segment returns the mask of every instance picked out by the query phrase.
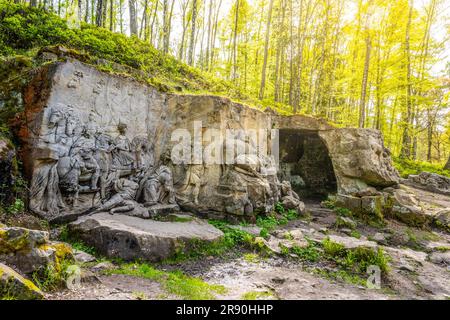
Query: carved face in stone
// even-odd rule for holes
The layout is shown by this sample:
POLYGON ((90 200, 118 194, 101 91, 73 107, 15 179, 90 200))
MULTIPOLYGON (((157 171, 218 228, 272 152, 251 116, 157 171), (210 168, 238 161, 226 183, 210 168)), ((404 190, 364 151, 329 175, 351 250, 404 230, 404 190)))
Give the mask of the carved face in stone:
POLYGON ((65 132, 67 136, 71 137, 77 134, 77 130, 78 132, 80 127, 79 124, 79 123, 77 120, 74 116, 69 116, 66 121, 66 128, 65 132))
POLYGON ((117 127, 117 129, 120 135, 125 135, 127 131, 127 125, 123 123, 119 123, 117 127))
POLYGON ((50 128, 54 128, 57 124, 63 120, 64 120, 64 115, 61 110, 56 109, 52 109, 49 118, 48 127, 50 128))

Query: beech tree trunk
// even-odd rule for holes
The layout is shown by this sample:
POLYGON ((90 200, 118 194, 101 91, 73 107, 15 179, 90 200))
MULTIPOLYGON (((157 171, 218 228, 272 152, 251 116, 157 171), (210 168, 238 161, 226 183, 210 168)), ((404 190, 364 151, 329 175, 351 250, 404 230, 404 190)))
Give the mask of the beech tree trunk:
POLYGON ((273 4, 273 0, 270 0, 269 7, 268 18, 266 28, 265 44, 264 51, 264 58, 262 70, 261 81, 259 96, 260 101, 264 98, 264 94, 266 77, 266 70, 268 57, 268 53, 270 34, 270 25, 271 21, 273 4))
POLYGON ((131 35, 137 35, 137 19, 136 4, 136 0, 129 0, 129 4, 130 20, 130 31, 131 35))
POLYGON ((196 28, 197 8, 197 0, 193 0, 192 10, 191 33, 189 49, 188 56, 188 64, 193 66, 194 48, 196 33, 196 28))

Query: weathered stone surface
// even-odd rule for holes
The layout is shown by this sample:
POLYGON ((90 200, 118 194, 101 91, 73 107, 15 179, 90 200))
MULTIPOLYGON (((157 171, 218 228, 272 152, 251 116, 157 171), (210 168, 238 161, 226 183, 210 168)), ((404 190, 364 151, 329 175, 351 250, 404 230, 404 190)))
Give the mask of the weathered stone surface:
POLYGON ((11 298, 20 300, 43 299, 44 295, 30 280, 26 279, 9 267, 1 263, 0 264, 0 301, 2 297, 11 298))
POLYGON ((337 216, 335 225, 340 228, 346 228, 355 229, 357 226, 357 224, 353 219, 346 217, 337 216))
POLYGON ((49 241, 49 237, 48 232, 36 230, 32 230, 16 227, 7 227, 0 228, 0 261, 15 267, 18 270, 25 274, 29 274, 42 268, 44 268, 49 264, 58 264, 60 260, 65 258, 70 259, 72 256, 72 249, 67 245, 63 243, 53 242, 49 241))
POLYGON ((87 253, 83 251, 78 250, 74 250, 74 257, 75 261, 82 263, 85 263, 92 262, 96 261, 96 258, 90 254, 87 253))
POLYGON ((65 62, 56 62, 43 68, 26 90, 24 126, 20 131, 24 146, 22 156, 26 171, 31 181, 30 209, 43 218, 55 222, 69 221, 84 213, 110 211, 146 218, 151 217, 158 205, 179 205, 182 209, 209 216, 228 215, 238 219, 254 218, 255 212, 270 212, 278 201, 302 213, 304 204, 294 195, 283 195, 279 179, 284 179, 285 170, 280 174, 275 162, 271 140, 276 134, 270 131, 274 129, 305 137, 303 144, 285 159, 280 149, 281 167, 289 163, 300 167, 285 176, 293 186, 293 193, 302 182, 311 190, 323 195, 337 188, 342 195, 378 196, 373 189, 394 185, 398 182, 398 175, 391 165, 389 152, 384 146, 379 131, 360 129, 336 129, 322 120, 304 116, 284 116, 254 109, 220 97, 166 94, 132 79, 104 73, 71 58, 65 62), (180 142, 170 136, 177 129, 183 130, 181 136, 191 140, 205 133, 200 141, 202 162, 184 161, 181 155, 170 154, 180 142), (267 150, 267 154, 256 152, 256 139, 267 150), (216 130, 220 137, 216 140, 206 134, 207 129, 216 130), (258 137, 249 135, 249 129, 256 133, 258 137), (239 152, 243 146, 246 153, 239 152), (217 150, 218 159, 213 157, 217 150), (329 185, 331 190, 322 188, 329 185), (216 160, 207 162, 212 157, 216 160))
POLYGON ((347 249, 354 249, 359 247, 363 247, 373 249, 377 249, 378 247, 377 243, 372 241, 358 239, 353 237, 346 237, 335 235, 330 235, 329 238, 332 241, 338 243, 342 245, 347 249))
POLYGON ((14 193, 10 191, 13 185, 14 185, 17 174, 17 162, 15 149, 11 143, 7 139, 0 137, 0 202, 4 203, 8 203, 12 201, 14 193))
POLYGON ((402 183, 408 185, 426 190, 437 193, 445 194, 446 195, 450 195, 450 178, 440 175, 433 173, 426 172, 422 172, 417 175, 409 175, 407 179, 402 179, 402 183))
POLYGON ((399 181, 399 175, 396 169, 392 166, 390 152, 384 146, 382 137, 380 131, 368 129, 344 128, 324 131, 319 132, 320 137, 324 140, 329 151, 332 161, 337 180, 339 193, 348 194, 356 193, 366 189, 370 186, 375 187, 385 187, 397 184, 399 181))
POLYGON ((143 259, 149 261, 159 261, 169 257, 181 250, 189 250, 189 245, 191 241, 199 241, 210 242, 218 240, 223 236, 222 232, 206 222, 198 219, 185 222, 168 222, 149 220, 143 220, 139 218, 123 215, 111 215, 107 213, 100 213, 90 216, 82 217, 69 225, 70 232, 98 250, 98 252, 109 257, 118 257, 126 260, 143 259))
POLYGON ((406 224, 412 226, 421 227, 430 224, 433 218, 432 214, 426 211, 421 208, 419 202, 416 198, 415 195, 403 189, 395 189, 392 194, 388 196, 387 205, 385 210, 389 215, 406 224))
POLYGON ((445 230, 448 232, 450 232, 450 209, 445 209, 438 211, 434 217, 433 221, 435 226, 436 226, 445 230))
POLYGON ((259 236, 261 232, 261 228, 255 225, 246 226, 238 225, 230 225, 229 227, 233 229, 237 229, 243 231, 244 231, 254 236, 259 236))
POLYGON ((436 264, 440 264, 446 266, 450 266, 450 251, 447 251, 443 252, 434 252, 429 255, 429 260, 434 263, 436 264))

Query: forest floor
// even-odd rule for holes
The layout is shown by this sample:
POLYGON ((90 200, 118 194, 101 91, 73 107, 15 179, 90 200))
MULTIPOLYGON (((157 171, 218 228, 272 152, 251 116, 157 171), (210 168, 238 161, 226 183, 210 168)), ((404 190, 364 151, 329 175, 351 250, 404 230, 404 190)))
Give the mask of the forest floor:
MULTIPOLYGON (((252 251, 240 249, 232 250, 219 257, 209 257, 172 264, 162 264, 154 265, 157 269, 167 273, 178 269, 188 276, 199 278, 211 285, 219 285, 226 289, 214 295, 215 299, 450 299, 450 268, 449 264, 450 234, 436 230, 428 230, 413 228, 393 220, 387 220, 383 226, 370 226, 361 222, 349 235, 349 230, 335 228, 336 212, 323 207, 316 201, 306 202, 308 218, 294 220, 272 232, 271 240, 282 240, 285 233, 306 235, 311 239, 327 236, 336 236, 350 242, 373 241, 390 257, 388 272, 381 277, 381 287, 377 289, 370 289, 364 284, 368 276, 351 277, 337 266, 326 261, 311 261, 295 259, 289 256, 273 254, 268 256, 252 251)), ((47 294, 47 299, 180 299, 179 295, 167 291, 161 281, 130 275, 109 273, 86 268, 90 275, 76 290, 63 290, 47 294)), ((450 207, 450 198, 418 190, 414 191, 431 206, 440 207, 450 207)))

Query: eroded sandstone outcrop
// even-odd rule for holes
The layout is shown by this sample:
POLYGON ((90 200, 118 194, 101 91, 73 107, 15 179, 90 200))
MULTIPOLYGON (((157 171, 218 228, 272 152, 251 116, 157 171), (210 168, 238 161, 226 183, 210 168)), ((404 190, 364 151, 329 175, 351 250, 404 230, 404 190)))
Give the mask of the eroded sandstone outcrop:
POLYGON ((417 175, 409 175, 407 179, 402 179, 402 183, 413 187, 423 189, 431 192, 438 193, 450 196, 450 178, 438 174, 427 172, 422 172, 417 175))
POLYGON ((104 73, 69 57, 66 62, 55 62, 41 69, 26 90, 24 119, 21 136, 26 152, 22 154, 25 169, 31 182, 30 209, 41 217, 53 222, 73 220, 82 214, 100 212, 119 213, 144 218, 181 209, 212 217, 239 220, 250 218, 257 214, 271 211, 278 201, 299 212, 303 211, 302 197, 314 193, 322 195, 337 192, 342 195, 360 198, 371 207, 376 207, 380 189, 398 184, 398 174, 391 164, 389 151, 384 147, 380 133, 374 130, 334 128, 323 120, 300 115, 284 116, 251 108, 222 97, 167 94, 129 78, 104 73), (280 136, 285 143, 281 147, 275 143, 280 136))
POLYGON ((17 161, 16 156, 16 151, 15 149, 9 140, 0 136, 0 202, 4 204, 10 203, 13 199, 13 192, 11 192, 11 188, 12 188, 18 175, 17 161))
POLYGON ((12 269, 4 264, 0 263, 0 297, 19 299, 27 300, 42 299, 45 297, 41 290, 34 285, 31 281, 23 277, 12 269))
POLYGON ((50 241, 48 232, 17 227, 10 227, 0 224, 0 262, 4 263, 10 266, 14 266, 16 270, 20 271, 24 274, 28 274, 45 269, 49 265, 57 266, 63 259, 72 259, 72 251, 71 247, 64 243, 50 241))

